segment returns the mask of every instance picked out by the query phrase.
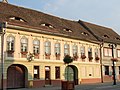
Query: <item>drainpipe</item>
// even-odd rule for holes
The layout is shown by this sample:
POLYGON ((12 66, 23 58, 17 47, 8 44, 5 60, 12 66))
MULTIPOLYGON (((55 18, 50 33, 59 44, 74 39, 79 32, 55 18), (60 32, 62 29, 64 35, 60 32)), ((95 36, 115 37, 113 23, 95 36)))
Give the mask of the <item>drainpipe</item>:
POLYGON ((103 83, 103 69, 102 66, 103 68, 102 59, 102 53, 103 43, 100 43, 100 62, 101 74, 101 83, 103 83))
POLYGON ((1 90, 5 90, 4 85, 4 37, 6 29, 7 23, 5 22, 6 23, 2 22, 0 23, 0 27, 1 41, 1 90))

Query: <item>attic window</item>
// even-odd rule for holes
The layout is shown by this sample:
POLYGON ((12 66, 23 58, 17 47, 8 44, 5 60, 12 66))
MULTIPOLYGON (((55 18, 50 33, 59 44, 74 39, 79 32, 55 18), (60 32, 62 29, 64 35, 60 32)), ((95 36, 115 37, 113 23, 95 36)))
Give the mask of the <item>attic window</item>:
POLYGON ((119 40, 120 40, 120 38, 117 37, 114 39, 119 40))
POLYGON ((80 34, 88 36, 89 34, 85 32, 83 32, 80 34))
POLYGON ((54 27, 50 24, 48 24, 42 23, 41 26, 46 26, 52 28, 54 27))
POLYGON ((19 17, 10 17, 9 19, 11 20, 15 20, 23 22, 24 22, 26 21, 19 17))
POLYGON ((109 38, 109 36, 107 35, 102 36, 105 38, 109 38))
POLYGON ((72 31, 71 29, 64 28, 63 31, 69 32, 73 32, 72 31))

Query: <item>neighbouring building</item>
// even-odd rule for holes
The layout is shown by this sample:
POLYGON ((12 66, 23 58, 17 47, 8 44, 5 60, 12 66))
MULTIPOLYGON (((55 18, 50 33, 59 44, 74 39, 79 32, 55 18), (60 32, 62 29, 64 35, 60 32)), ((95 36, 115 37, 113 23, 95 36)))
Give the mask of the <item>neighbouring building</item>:
MULTIPOLYGON (((41 87, 47 85, 60 86, 62 80, 68 79, 75 82, 75 85, 79 84, 88 83, 99 83, 102 81, 101 64, 103 69, 103 74, 104 80, 109 79, 110 75, 109 73, 106 77, 106 72, 110 72, 112 65, 110 60, 111 58, 111 51, 108 47, 108 43, 113 43, 118 44, 116 49, 118 53, 116 57, 119 57, 119 47, 120 49, 119 42, 119 35, 115 33, 112 29, 88 23, 81 21, 73 21, 64 19, 54 16, 50 15, 30 9, 13 5, 6 3, 0 2, 0 20, 1 24, 6 21, 6 27, 0 28, 5 30, 4 39, 4 47, 3 45, 4 53, 4 69, 3 73, 4 77, 0 76, 1 79, 3 79, 4 87, 6 88, 10 88, 33 87, 41 87), (73 62, 67 66, 64 64, 63 59, 65 55, 69 55, 75 58, 73 62), (70 71, 66 78, 67 71, 66 71, 68 67, 70 71), (111 39, 112 36, 117 39, 111 39), (111 38, 106 38, 107 36, 111 38), (101 43, 102 40, 102 45, 101 43)), ((120 63, 118 61, 116 65, 117 72, 119 71, 119 67, 120 63)), ((0 69, 0 73, 3 71, 0 69)), ((2 67, 1 63, 0 68, 2 67)))

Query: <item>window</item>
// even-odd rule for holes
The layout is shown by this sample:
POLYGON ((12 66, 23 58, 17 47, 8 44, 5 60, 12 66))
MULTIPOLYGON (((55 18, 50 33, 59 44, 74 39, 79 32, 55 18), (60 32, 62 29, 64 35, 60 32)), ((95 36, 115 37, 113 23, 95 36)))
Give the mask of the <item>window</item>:
POLYGON ((92 48, 88 48, 88 56, 89 60, 92 60, 93 59, 92 54, 92 48))
POLYGON ((119 75, 120 73, 120 65, 119 67, 119 75))
POLYGON ((39 54, 40 50, 39 52, 40 44, 39 40, 34 40, 33 43, 33 49, 34 57, 35 59, 39 59, 39 54))
POLYGON ((105 38, 109 38, 109 36, 107 35, 102 36, 105 38))
POLYGON ((56 43, 55 46, 55 54, 60 54, 60 43, 56 43))
POLYGON ((60 79, 60 67, 55 67, 55 79, 60 79))
POLYGON ((65 44, 64 47, 64 56, 69 55, 69 44, 65 44))
POLYGON ((72 49, 73 47, 73 56, 74 60, 77 60, 78 58, 78 54, 77 56, 78 52, 78 48, 77 45, 73 45, 72 49))
POLYGON ((39 40, 34 40, 33 43, 33 53, 35 54, 39 54, 39 48, 40 44, 39 40))
POLYGON ((11 17, 8 19, 12 20, 21 21, 21 22, 25 22, 26 21, 19 17, 11 17))
POLYGON ((9 57, 13 57, 14 55, 14 37, 12 36, 8 36, 7 39, 7 56, 9 57))
POLYGON ((112 56, 112 49, 110 48, 104 48, 104 56, 112 56))
POLYGON ((68 32, 72 33, 71 32, 73 31, 71 29, 65 28, 64 27, 63 31, 68 32))
POLYGON ((95 57, 98 57, 99 55, 98 49, 96 47, 95 52, 95 57))
POLYGON ((56 60, 60 60, 60 43, 56 43, 55 46, 55 52, 56 60))
POLYGON ((9 36, 8 38, 7 36, 7 51, 14 51, 14 37, 13 36, 9 36))
POLYGON ((23 37, 21 40, 21 52, 27 52, 28 50, 27 51, 28 47, 28 42, 27 38, 23 37))
POLYGON ((48 41, 46 41, 45 44, 45 57, 46 59, 50 59, 51 51, 51 43, 48 41))
POLYGON ((84 32, 83 32, 81 34, 86 36, 90 35, 88 33, 84 32))
POLYGON ((34 66, 34 79, 39 79, 39 66, 34 66))
POLYGON ((105 75, 109 75, 109 66, 105 66, 105 75))
POLYGON ((43 23, 39 25, 44 26, 52 28, 55 28, 50 24, 47 23, 43 23))
POLYGON ((28 49, 28 39, 25 37, 24 36, 21 40, 21 56, 22 58, 26 58, 27 57, 28 49))
POLYGON ((84 55, 85 55, 85 47, 82 46, 80 49, 81 56, 84 55))
POLYGON ((78 49, 77 45, 73 45, 73 56, 76 56, 78 51, 78 49))
POLYGON ((120 59, 120 50, 118 48, 117 50, 117 57, 119 57, 120 59))

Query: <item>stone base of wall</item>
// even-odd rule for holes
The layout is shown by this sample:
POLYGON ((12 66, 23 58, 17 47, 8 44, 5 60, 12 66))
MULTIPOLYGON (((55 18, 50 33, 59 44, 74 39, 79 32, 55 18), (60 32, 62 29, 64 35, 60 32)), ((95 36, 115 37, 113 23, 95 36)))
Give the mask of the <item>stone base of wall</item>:
POLYGON ((101 78, 87 78, 85 79, 81 79, 81 82, 79 83, 84 84, 97 83, 101 83, 101 78))
MULTIPOLYGON (((3 88, 7 88, 7 80, 5 78, 3 81, 3 88)), ((2 85, 1 87, 2 83, 2 79, 0 82, 0 90, 2 89, 2 85)))
MULTIPOLYGON (((31 80, 33 81, 29 81, 28 87, 31 88, 35 88, 44 87, 45 85, 45 80, 31 80)), ((54 86, 60 86, 61 84, 61 80, 51 80, 51 85, 54 86)))
POLYGON ((112 76, 107 75, 103 76, 103 82, 112 82, 113 80, 113 76, 112 76))

